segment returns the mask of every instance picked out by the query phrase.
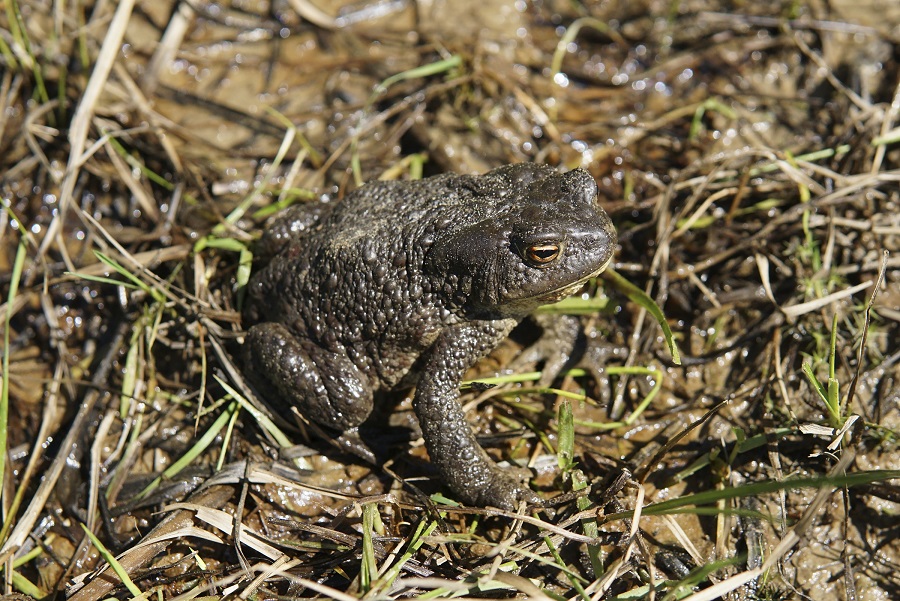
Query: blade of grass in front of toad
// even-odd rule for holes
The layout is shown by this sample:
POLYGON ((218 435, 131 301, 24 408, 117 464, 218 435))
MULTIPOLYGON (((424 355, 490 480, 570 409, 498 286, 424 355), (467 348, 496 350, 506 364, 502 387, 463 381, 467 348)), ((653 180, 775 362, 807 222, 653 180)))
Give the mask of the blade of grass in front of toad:
POLYGON ((883 135, 875 138, 871 141, 871 145, 875 147, 891 145, 900 142, 900 127, 896 127, 883 135))
POLYGON ((269 433, 278 445, 283 448, 289 447, 293 444, 290 440, 275 424, 271 419, 255 407, 235 389, 217 375, 214 375, 214 379, 250 414, 265 431, 269 433))
MULTIPOLYGON (((858 486, 891 480, 900 479, 900 470, 868 470, 839 475, 796 478, 779 481, 767 481, 745 484, 740 486, 707 491, 668 500, 646 506, 643 510, 643 515, 657 515, 687 513, 697 513, 691 508, 718 502, 718 501, 759 495, 799 488, 848 487, 858 486)), ((630 518, 632 511, 604 515, 603 523, 615 520, 630 518)))
POLYGON ((557 461, 560 471, 567 472, 573 468, 575 464, 574 457, 574 421, 571 404, 567 399, 560 403, 558 410, 557 419, 558 442, 557 449, 557 461))
MULTIPOLYGON (((851 146, 846 144, 831 148, 825 148, 801 155, 794 156, 794 160, 800 162, 811 162, 839 156, 846 154, 851 150, 851 146)), ((762 166, 753 168, 749 171, 749 175, 753 177, 768 173, 779 171, 782 168, 778 161, 766 161, 762 166)))
POLYGON ((830 335, 829 354, 829 373, 827 383, 827 403, 829 411, 833 415, 836 420, 841 420, 840 409, 840 404, 838 396, 839 392, 839 388, 836 373, 837 338, 838 320, 838 316, 836 312, 833 317, 830 335))
POLYGON ((378 180, 383 181, 388 181, 401 178, 404 174, 408 175, 410 180, 418 180, 423 178, 423 165, 428 159, 427 153, 422 152, 404 156, 393 163, 379 175, 378 180))
MULTIPOLYGON (((776 441, 796 431, 792 428, 786 428, 776 428, 770 431, 752 436, 736 443, 732 452, 736 456, 742 453, 750 451, 765 445, 770 439, 776 441)), ((711 452, 707 452, 696 460, 691 464, 677 473, 665 482, 664 486, 669 488, 711 464, 711 452)))
POLYGON ((13 571, 11 580, 13 588, 17 591, 36 599, 42 599, 47 597, 48 593, 37 585, 33 583, 17 571, 13 571))
POLYGON ((438 522, 433 520, 426 520, 422 519, 418 524, 415 530, 410 537, 404 551, 394 563, 385 569, 382 570, 377 582, 373 582, 372 587, 374 593, 384 592, 388 591, 400 574, 403 566, 414 558, 426 540, 438 526, 438 522))
POLYGON ((239 411, 233 411, 231 414, 222 440, 221 449, 218 460, 215 467, 216 472, 222 470, 227 456, 227 450, 229 446, 233 432, 234 433, 239 415, 239 411))
POLYGON ((145 322, 144 315, 135 322, 132 330, 132 334, 126 356, 125 364, 122 374, 122 381, 120 397, 119 410, 120 415, 124 420, 129 412, 129 408, 131 401, 134 397, 134 393, 136 389, 139 370, 138 360, 144 332, 145 322))
POLYGON ((688 140, 696 140, 703 126, 703 118, 707 111, 715 111, 723 115, 728 119, 733 121, 737 119, 737 114, 731 107, 723 103, 721 99, 717 97, 710 97, 701 103, 696 110, 690 127, 688 140))
POLYGON ((668 593, 662 597, 662 601, 674 601, 679 599, 683 599, 695 592, 695 588, 710 581, 710 576, 722 570, 738 566, 747 558, 743 555, 735 555, 735 556, 724 559, 703 564, 691 570, 689 574, 682 579, 668 583, 668 593))
MULTIPOLYGON (((20 557, 16 557, 12 563, 12 582, 13 588, 35 599, 42 599, 48 595, 48 592, 44 590, 39 586, 33 583, 17 571, 17 568, 45 554, 43 546, 38 546, 20 557)), ((48 544, 53 541, 53 534, 41 543, 48 544)))
POLYGON ((363 592, 367 592, 371 589, 373 580, 377 577, 378 570, 376 562, 373 535, 375 524, 377 518, 378 508, 377 504, 373 503, 366 503, 362 509, 362 543, 361 562, 359 575, 360 587, 363 592))
POLYGON ((31 42, 27 34, 27 30, 16 0, 10 0, 5 3, 6 7, 7 19, 14 41, 27 54, 30 64, 24 66, 31 69, 34 76, 35 84, 35 97, 43 104, 49 103, 49 96, 43 76, 42 68, 35 55, 32 48, 31 42))
MULTIPOLYGON (((586 546, 588 555, 594 574, 598 576, 604 573, 605 569, 601 548, 598 544, 588 543, 586 546)), ((581 520, 581 523, 584 534, 594 540, 597 540, 599 536, 599 530, 596 513, 581 520)), ((587 488, 589 484, 588 479, 584 473, 579 469, 572 470, 572 490, 576 492, 587 488)), ((576 500, 576 504, 580 512, 585 512, 593 506, 593 503, 587 495, 581 495, 576 500)))
MULTIPOLYGON (((612 366, 605 369, 607 375, 614 376, 628 375, 635 376, 653 376, 653 386, 633 411, 624 420, 611 422, 599 422, 575 419, 576 424, 603 430, 610 430, 632 425, 652 402, 661 390, 664 374, 661 369, 653 366, 644 367, 640 366, 612 366)), ((518 395, 527 393, 550 394, 580 402, 586 401, 595 404, 588 396, 582 393, 575 393, 555 388, 539 387, 522 387, 501 392, 500 396, 513 395, 518 395)), ((464 381, 462 385, 469 385, 474 383, 498 385, 508 383, 518 383, 540 379, 541 372, 531 372, 523 374, 510 374, 503 376, 481 378, 469 381, 464 381)), ((585 369, 575 368, 564 372, 565 376, 578 377, 583 377, 588 374, 585 369)))
POLYGON ((543 305, 536 309, 534 313, 543 314, 561 314, 572 315, 593 314, 598 312, 607 310, 610 304, 610 300, 606 295, 599 294, 596 296, 585 298, 578 296, 571 296, 555 303, 543 305))
POLYGON ((135 597, 142 597, 143 593, 130 578, 126 570, 106 548, 98 538, 83 524, 80 524, 84 531, 100 554, 107 562, 129 591, 135 597))
POLYGON ((653 315, 661 327, 673 361, 677 365, 681 365, 680 354, 671 330, 660 307, 643 291, 612 269, 607 269, 601 276, 630 299, 653 315))
POLYGON ((232 401, 189 450, 165 470, 162 475, 156 478, 139 493, 136 498, 141 499, 157 488, 164 479, 171 479, 203 453, 215 439, 218 434, 231 419, 240 406, 237 401, 232 401))
POLYGON ((279 195, 279 199, 254 211, 251 215, 254 221, 260 222, 277 213, 295 204, 299 201, 316 201, 318 196, 313 190, 305 188, 291 187, 286 188, 281 188, 279 195))
MULTIPOLYGON (((564 400, 560 405, 557 418, 558 440, 557 460, 560 468, 568 477, 573 492, 584 490, 588 485, 588 480, 582 471, 576 467, 574 443, 574 426, 575 422, 571 405, 568 400, 564 400)), ((603 573, 603 567, 599 546, 595 544, 587 544, 588 555, 595 575, 603 573)), ((599 533, 596 516, 580 520, 585 535, 596 541, 599 533)), ((582 495, 577 498, 576 503, 580 511, 586 511, 592 505, 592 501, 586 495, 582 495)))
MULTIPOLYGON (((600 422, 576 419, 576 424, 602 430, 612 430, 633 424, 652 402, 661 390, 664 374, 661 369, 653 366, 646 367, 636 366, 614 366, 606 368, 606 373, 613 376, 622 375, 652 376, 654 384, 632 413, 623 420, 611 422, 600 422)), ((550 394, 580 402, 587 401, 596 405, 596 401, 592 401, 584 393, 575 393, 555 388, 541 387, 522 387, 499 392, 498 396, 516 396, 527 393, 550 394)), ((497 385, 535 381, 540 379, 542 372, 529 372, 520 374, 508 374, 499 376, 478 378, 473 380, 466 380, 461 383, 462 388, 468 387, 475 383, 480 384, 497 385)), ((565 372, 565 376, 582 377, 589 375, 586 370, 579 368, 574 368, 565 372)), ((521 409, 527 410, 527 406, 520 404, 515 405, 521 409)), ((536 433, 541 437, 541 432, 537 428, 536 433)), ((548 448, 553 448, 548 444, 548 448)))
POLYGON ((242 297, 246 290, 246 286, 249 281, 252 267, 253 255, 245 243, 233 238, 222 238, 209 236, 203 238, 195 245, 194 252, 197 253, 209 248, 239 253, 238 266, 235 277, 237 287, 242 297))
MULTIPOLYGON (((568 579, 572 588, 579 594, 577 595, 586 601, 590 601, 591 597, 587 592, 581 582, 569 571, 562 570, 568 579)), ((554 544, 549 534, 543 537, 544 543, 554 560, 557 567, 565 567, 565 561, 554 544)))
POLYGON ((842 403, 840 402, 839 385, 836 375, 835 363, 837 352, 837 337, 838 317, 836 313, 833 317, 830 339, 829 352, 829 375, 825 387, 818 381, 813 371, 812 365, 807 362, 803 363, 801 369, 806 376, 810 384, 817 393, 828 411, 829 418, 832 427, 838 430, 842 427, 846 418, 841 412, 842 403))
MULTIPOLYGON (((709 214, 711 215, 693 216, 689 216, 676 220, 676 227, 681 228, 686 226, 691 230, 698 230, 708 228, 722 221, 723 217, 717 214, 709 214)), ((785 201, 777 198, 768 198, 746 207, 738 208, 731 213, 734 218, 764 213, 771 211, 781 205, 785 201)))
POLYGON ((550 64, 551 79, 558 84, 562 84, 561 78, 560 80, 563 59, 569 47, 575 40, 582 28, 586 26, 608 36, 623 48, 628 47, 628 44, 622 36, 615 29, 605 22, 593 17, 582 17, 572 22, 558 42, 550 64))
POLYGON ((133 289, 139 289, 149 294, 159 303, 165 302, 165 297, 158 289, 148 284, 132 273, 126 268, 110 257, 99 251, 93 250, 95 257, 101 262, 126 278, 130 282, 125 282, 101 277, 69 272, 73 275, 90 281, 94 281, 129 287, 133 289))
MULTIPOLYGON (((421 600, 427 600, 445 598, 480 598, 485 593, 496 591, 509 591, 512 585, 497 578, 488 579, 483 577, 496 573, 506 572, 515 574, 523 568, 517 561, 507 561, 496 566, 478 568, 467 575, 464 579, 456 580, 450 580, 439 578, 429 579, 428 585, 436 587, 419 594, 415 598, 421 600), (441 581, 447 582, 447 586, 440 586, 441 581)), ((510 553, 514 549, 515 554, 541 562, 542 558, 520 548, 513 547, 509 549, 510 553)), ((539 590, 550 599, 560 601, 567 599, 551 590, 541 589, 539 590)), ((564 568, 564 572, 570 575, 575 575, 570 569, 564 568)), ((528 597, 535 600, 544 598, 536 595, 528 597)), ((558 565, 548 562, 549 566, 559 569, 558 565)))
MULTIPOLYGON (((377 98, 395 84, 402 81, 419 78, 423 78, 442 73, 450 73, 462 66, 463 61, 461 55, 455 54, 445 59, 413 68, 390 76, 375 86, 361 112, 363 116, 368 115, 377 98)), ((351 141, 351 168, 357 187, 363 184, 361 163, 358 150, 359 137, 365 126, 358 128, 351 141)))
POLYGON ((414 68, 389 76, 376 86, 369 98, 367 105, 370 106, 375 100, 378 95, 385 92, 391 86, 398 82, 411 79, 422 78, 451 71, 456 68, 462 66, 462 59, 461 55, 453 55, 448 58, 414 68))
MULTIPOLYGON (((8 436, 9 398, 10 376, 9 368, 10 344, 10 326, 15 298, 18 293, 18 286, 22 275, 26 251, 26 240, 23 235, 19 241, 11 277, 6 307, 4 322, 2 371, 0 378, 0 482, 5 482, 5 476, 8 436)), ((2 533, 0 533, 0 544, 3 543, 17 513, 18 504, 22 500, 18 493, 13 500, 13 509, 7 513, 7 521, 3 524, 2 533)), ((2 487, 4 493, 10 489, 7 487, 2 487)), ((4 505, 9 504, 9 500, 5 499, 4 505)), ((0 498, 6 497, 3 493, 0 498)))
POLYGON ((2 36, 0 36, 0 55, 2 55, 5 60, 8 67, 13 71, 18 70, 18 62, 16 59, 14 54, 2 36))
MULTIPOLYGON (((285 127, 285 133, 280 146, 272 162, 265 171, 263 177, 235 208, 227 215, 224 221, 215 227, 208 238, 214 238, 227 237, 228 228, 242 219, 255 200, 268 186, 291 147, 297 134, 297 129, 289 120, 274 109, 267 107, 267 112, 276 117, 285 127)), ((195 252, 198 252, 197 248, 201 248, 205 240, 201 238, 195 246, 195 252)), ((302 155, 306 154, 306 150, 301 150, 302 155)))
POLYGON ((646 367, 638 366, 613 366, 606 369, 607 373, 612 376, 619 375, 636 375, 651 376, 655 379, 653 385, 644 398, 626 418, 622 421, 622 425, 629 426, 633 424, 638 418, 649 406, 662 389, 662 385, 664 374, 662 370, 651 365, 646 367))
MULTIPOLYGON (((151 169, 136 156, 128 151, 116 137, 124 132, 111 131, 104 128, 102 132, 117 155, 121 157, 129 166, 138 171, 154 183, 168 191, 175 191, 176 185, 151 169)), ((185 201, 191 204, 198 204, 198 198, 186 193, 183 196, 185 201)))

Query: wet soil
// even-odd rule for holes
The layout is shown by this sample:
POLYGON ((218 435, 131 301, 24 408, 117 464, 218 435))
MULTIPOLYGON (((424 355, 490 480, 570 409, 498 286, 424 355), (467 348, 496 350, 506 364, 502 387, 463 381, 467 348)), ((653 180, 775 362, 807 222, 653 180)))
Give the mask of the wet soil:
MULTIPOLYGON (((898 433, 900 429, 900 134, 900 9, 894 0, 729 2, 721 0, 602 2, 468 0, 137 3, 129 15, 113 16, 129 3, 55 3, 9 2, 0 27, 0 297, 6 334, 3 371, 9 408, 0 556, 4 561, 4 593, 89 599, 134 597, 97 550, 101 544, 118 556, 137 589, 168 599, 236 594, 260 598, 437 596, 573 598, 679 598, 716 589, 723 598, 888 600, 900 597, 898 433), (344 452, 310 425, 275 419, 285 438, 233 396, 251 396, 233 359, 241 341, 240 301, 253 243, 268 216, 283 206, 329 195, 337 201, 365 180, 484 170, 518 160, 587 168, 621 237, 613 269, 658 302, 684 356, 677 366, 653 317, 609 278, 593 284, 567 309, 583 322, 582 353, 551 391, 534 389, 532 381, 465 390, 462 401, 491 455, 532 469, 532 486, 551 507, 510 514, 452 504, 428 463, 405 391, 387 397, 362 433, 386 461, 373 466, 344 452), (573 462, 559 459, 561 421, 565 406, 573 409, 573 462), (104 74, 101 57, 108 42, 113 66, 104 74)), ((497 375, 537 333, 527 323, 470 376, 497 375)))

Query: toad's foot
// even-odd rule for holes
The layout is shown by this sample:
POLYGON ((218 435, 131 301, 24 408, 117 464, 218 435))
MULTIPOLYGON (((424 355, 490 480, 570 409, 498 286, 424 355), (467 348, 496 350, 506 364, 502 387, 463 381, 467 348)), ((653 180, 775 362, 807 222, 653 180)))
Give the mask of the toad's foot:
POLYGON ((491 477, 484 489, 480 491, 469 491, 478 495, 464 500, 468 503, 480 506, 491 506, 510 511, 515 511, 522 500, 530 505, 542 505, 542 499, 528 487, 526 479, 530 472, 522 468, 502 468, 494 464, 491 470, 491 477))

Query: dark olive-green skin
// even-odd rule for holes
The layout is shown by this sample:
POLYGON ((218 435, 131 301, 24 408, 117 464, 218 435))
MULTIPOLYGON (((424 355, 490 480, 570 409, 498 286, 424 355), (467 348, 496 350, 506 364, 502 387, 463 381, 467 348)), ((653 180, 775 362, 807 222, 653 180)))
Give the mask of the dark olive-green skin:
POLYGON ((262 252, 273 256, 266 266, 252 275, 244 318, 249 327, 243 351, 246 372, 270 405, 291 404, 309 420, 338 431, 350 431, 371 414, 375 392, 414 383, 414 407, 430 457, 445 483, 462 502, 513 509, 521 499, 534 503, 538 497, 508 470, 498 467, 478 444, 458 401, 460 381, 467 369, 497 346, 518 322, 539 306, 562 299, 608 266, 617 240, 611 221, 597 203, 597 187, 592 177, 582 169, 561 173, 545 165, 519 164, 501 167, 480 176, 446 174, 412 182, 370 182, 338 202, 299 206, 285 212, 268 228, 261 241, 262 252))

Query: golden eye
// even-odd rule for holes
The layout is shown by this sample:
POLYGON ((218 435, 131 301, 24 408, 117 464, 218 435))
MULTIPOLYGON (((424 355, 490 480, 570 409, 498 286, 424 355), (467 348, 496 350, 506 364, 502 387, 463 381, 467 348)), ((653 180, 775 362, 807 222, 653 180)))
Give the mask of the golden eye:
POLYGON ((560 245, 551 243, 549 244, 538 244, 527 247, 525 255, 526 260, 534 266, 539 267, 546 267, 560 256, 560 245))

